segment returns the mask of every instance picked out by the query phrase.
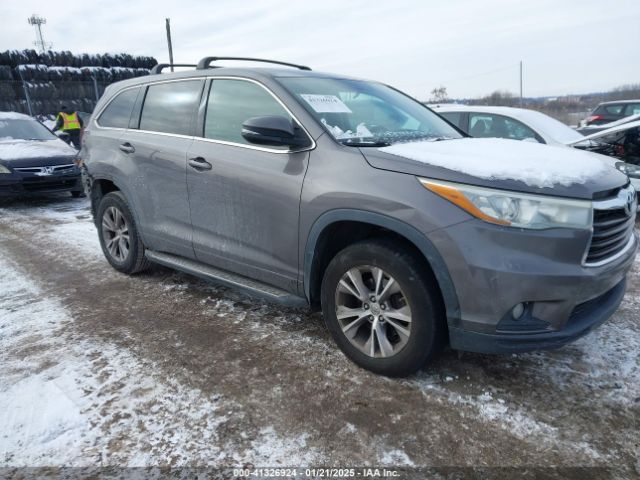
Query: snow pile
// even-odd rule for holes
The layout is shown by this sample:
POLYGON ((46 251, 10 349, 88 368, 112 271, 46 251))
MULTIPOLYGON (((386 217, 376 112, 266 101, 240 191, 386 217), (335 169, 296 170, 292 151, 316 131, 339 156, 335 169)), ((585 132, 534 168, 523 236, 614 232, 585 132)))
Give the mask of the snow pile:
POLYGON ((360 123, 357 127, 355 133, 350 130, 344 131, 338 126, 333 126, 328 124, 324 118, 320 122, 327 128, 334 138, 339 139, 362 138, 370 138, 374 136, 368 129, 364 123, 360 123))
POLYGON ((557 184, 566 186, 584 183, 610 171, 612 167, 596 155, 572 149, 511 140, 487 138, 465 139, 442 141, 420 141, 396 144, 378 149, 383 152, 474 176, 480 178, 492 180, 514 180, 523 182, 530 186, 539 188, 552 187, 557 184))
POLYGON ((146 361, 138 360, 124 350, 108 344, 96 344, 73 336, 68 330, 74 320, 57 300, 51 299, 22 273, 0 256, 0 421, 0 461, 5 466, 45 466, 54 465, 85 466, 99 463, 127 466, 142 466, 172 462, 179 464, 189 460, 211 461, 220 454, 216 428, 227 419, 217 414, 219 397, 188 388, 174 380, 154 378, 153 373, 158 368, 146 361), (204 458, 192 459, 193 451, 204 452, 204 458))

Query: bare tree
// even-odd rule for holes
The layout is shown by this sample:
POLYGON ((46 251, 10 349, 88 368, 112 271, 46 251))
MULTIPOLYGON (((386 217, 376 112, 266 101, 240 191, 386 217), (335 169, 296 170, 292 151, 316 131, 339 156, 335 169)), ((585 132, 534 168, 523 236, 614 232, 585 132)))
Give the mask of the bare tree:
POLYGON ((428 103, 447 103, 449 100, 446 88, 447 87, 441 86, 440 87, 434 88, 431 92, 431 97, 428 103))

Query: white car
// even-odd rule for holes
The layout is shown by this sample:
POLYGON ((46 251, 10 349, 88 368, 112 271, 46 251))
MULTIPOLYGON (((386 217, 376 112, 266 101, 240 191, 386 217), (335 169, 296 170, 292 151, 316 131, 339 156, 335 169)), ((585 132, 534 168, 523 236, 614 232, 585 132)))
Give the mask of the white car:
MULTIPOLYGON (((572 147, 587 149, 597 146, 597 139, 619 132, 640 126, 640 121, 633 121, 586 136, 557 120, 543 113, 527 109, 508 107, 482 106, 471 106, 455 104, 442 104, 440 105, 429 105, 431 109, 439 114, 466 133, 473 137, 494 137, 537 142, 550 145, 572 147)), ((640 191, 640 166, 622 162, 621 160, 603 155, 603 160, 609 160, 611 164, 628 175, 637 192, 640 191)))

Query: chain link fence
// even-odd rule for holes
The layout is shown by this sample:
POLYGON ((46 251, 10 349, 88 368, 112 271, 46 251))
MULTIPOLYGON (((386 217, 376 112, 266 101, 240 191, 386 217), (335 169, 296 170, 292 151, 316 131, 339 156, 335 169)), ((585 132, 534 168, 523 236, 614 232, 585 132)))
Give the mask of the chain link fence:
POLYGON ((0 81, 0 111, 14 111, 34 116, 43 116, 54 115, 60 111, 60 105, 65 104, 77 111, 86 112, 92 112, 98 100, 104 92, 108 83, 94 81, 44 82, 34 82, 12 81, 0 81))
POLYGON ((91 113, 108 85, 117 81, 149 74, 149 70, 145 68, 115 67, 80 67, 50 66, 39 64, 23 64, 13 67, 0 65, 0 111, 14 111, 40 117, 49 117, 58 113, 62 103, 77 111, 91 113))

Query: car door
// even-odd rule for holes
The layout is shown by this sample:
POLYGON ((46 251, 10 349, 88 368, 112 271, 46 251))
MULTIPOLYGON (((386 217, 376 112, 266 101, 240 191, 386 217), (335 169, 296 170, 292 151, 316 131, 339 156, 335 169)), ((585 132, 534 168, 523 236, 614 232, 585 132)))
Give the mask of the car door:
POLYGON ((204 80, 200 79, 187 79, 178 81, 161 82, 152 84, 146 90, 137 128, 129 128, 121 139, 120 147, 128 156, 127 170, 124 175, 138 212, 138 222, 148 249, 171 253, 193 258, 192 235, 186 181, 186 166, 187 152, 192 143, 196 117, 204 80))
POLYGON ((86 164, 91 164, 90 174, 110 178, 120 178, 118 168, 127 163, 127 155, 120 149, 121 139, 129 127, 133 111, 142 87, 136 86, 122 90, 109 100, 107 104, 98 111, 92 126, 85 131, 83 138, 83 147, 80 153, 86 164))
POLYGON ((201 109, 206 111, 202 124, 202 135, 195 139, 189 151, 189 166, 187 170, 187 181, 193 229, 193 243, 196 257, 203 262, 271 284, 292 292, 297 292, 298 258, 298 230, 300 197, 309 157, 308 148, 301 151, 292 151, 287 147, 269 147, 252 145, 241 136, 242 124, 253 116, 280 115, 297 123, 292 114, 276 96, 263 85, 249 79, 233 78, 216 78, 211 81, 201 109))

